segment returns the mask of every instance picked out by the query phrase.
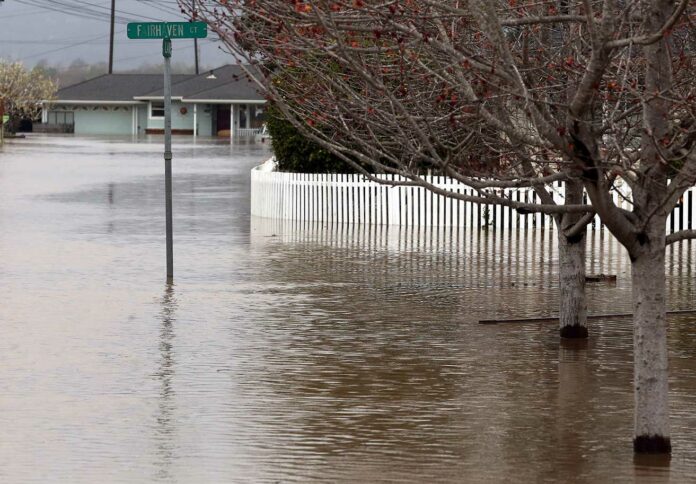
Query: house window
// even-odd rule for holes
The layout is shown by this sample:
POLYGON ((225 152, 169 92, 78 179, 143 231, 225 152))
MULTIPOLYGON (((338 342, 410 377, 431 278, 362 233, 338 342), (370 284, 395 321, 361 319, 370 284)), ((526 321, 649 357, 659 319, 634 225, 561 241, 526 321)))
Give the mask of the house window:
POLYGON ((159 102, 153 101, 150 105, 150 117, 153 118, 163 118, 164 116, 164 102, 159 102))
POLYGON ((47 117, 47 125, 64 125, 69 126, 74 125, 74 113, 70 111, 49 111, 47 117))

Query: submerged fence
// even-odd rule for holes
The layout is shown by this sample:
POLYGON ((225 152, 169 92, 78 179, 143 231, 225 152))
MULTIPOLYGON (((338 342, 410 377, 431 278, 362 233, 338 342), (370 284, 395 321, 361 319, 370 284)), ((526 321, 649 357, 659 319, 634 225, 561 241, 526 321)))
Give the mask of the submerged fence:
MULTIPOLYGON (((551 216, 538 213, 522 214, 515 209, 498 205, 473 203, 437 194, 423 187, 382 185, 357 174, 311 174, 278 172, 272 171, 274 162, 269 161, 251 171, 251 215, 275 219, 313 222, 426 227, 431 226, 480 228, 485 227, 518 230, 529 230, 539 228, 554 228, 551 216)), ((681 203, 674 209, 667 222, 667 232, 696 228, 693 218, 696 213, 696 198, 693 187, 685 194, 681 203)), ((475 196, 476 190, 453 179, 440 176, 428 176, 426 181, 440 188, 456 193, 475 196)), ((498 194, 506 196, 515 201, 534 203, 539 199, 531 188, 497 190, 498 194)), ((613 195, 616 206, 631 209, 627 196, 617 191, 613 195)), ((551 188, 556 203, 562 203, 565 191, 561 182, 551 188)), ((595 229, 602 229, 597 216, 591 225, 595 229)), ((399 181, 398 177, 391 175, 381 175, 384 179, 399 181)))

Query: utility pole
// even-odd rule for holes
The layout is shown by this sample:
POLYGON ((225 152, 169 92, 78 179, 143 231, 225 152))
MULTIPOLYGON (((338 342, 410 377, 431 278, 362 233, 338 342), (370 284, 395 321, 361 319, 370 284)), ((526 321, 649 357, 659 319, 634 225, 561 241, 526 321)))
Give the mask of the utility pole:
POLYGON ((113 63, 114 41, 114 35, 115 13, 115 0, 111 0, 111 5, 110 28, 110 47, 109 54, 108 73, 111 74, 113 73, 113 63))
MULTIPOLYGON (((195 74, 199 76, 199 57, 198 42, 198 38, 194 38, 194 50, 195 70, 195 74)), ((197 20, 196 0, 193 0, 193 5, 192 20, 195 21, 197 20)))
POLYGON ((195 61, 195 74, 198 75, 199 73, 199 59, 198 44, 198 40, 196 37, 194 40, 195 61))
MULTIPOLYGON (((5 122, 4 113, 4 99, 0 97, 0 146, 4 144, 4 126, 5 122)), ((1 3, 4 0, 0 0, 1 3)))

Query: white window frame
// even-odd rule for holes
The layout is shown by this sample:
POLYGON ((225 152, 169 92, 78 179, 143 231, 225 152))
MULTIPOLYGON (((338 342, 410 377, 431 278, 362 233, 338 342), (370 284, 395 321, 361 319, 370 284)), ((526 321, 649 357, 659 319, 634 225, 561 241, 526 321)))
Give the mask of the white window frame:
POLYGON ((149 101, 148 106, 148 119, 155 120, 165 119, 164 118, 164 101, 149 101), (153 104, 155 103, 159 103, 161 102, 162 104, 162 116, 154 116, 152 115, 153 109, 153 104))

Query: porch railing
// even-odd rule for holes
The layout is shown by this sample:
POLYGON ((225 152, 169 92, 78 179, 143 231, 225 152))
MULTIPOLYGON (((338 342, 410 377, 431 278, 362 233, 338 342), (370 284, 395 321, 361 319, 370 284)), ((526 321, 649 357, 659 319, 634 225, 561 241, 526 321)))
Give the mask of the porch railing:
POLYGON ((239 137, 251 137, 261 133, 262 129, 263 128, 237 128, 234 134, 235 134, 239 137))

